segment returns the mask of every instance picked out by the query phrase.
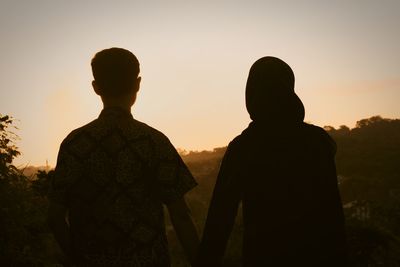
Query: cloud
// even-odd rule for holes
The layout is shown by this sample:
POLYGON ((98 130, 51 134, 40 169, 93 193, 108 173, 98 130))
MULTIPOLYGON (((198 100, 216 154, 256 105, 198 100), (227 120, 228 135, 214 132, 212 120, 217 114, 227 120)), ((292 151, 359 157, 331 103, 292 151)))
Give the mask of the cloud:
POLYGON ((355 95, 362 94, 379 93, 388 90, 400 89, 400 78, 393 78, 391 79, 369 80, 363 80, 339 83, 323 86, 327 90, 342 95, 355 95))

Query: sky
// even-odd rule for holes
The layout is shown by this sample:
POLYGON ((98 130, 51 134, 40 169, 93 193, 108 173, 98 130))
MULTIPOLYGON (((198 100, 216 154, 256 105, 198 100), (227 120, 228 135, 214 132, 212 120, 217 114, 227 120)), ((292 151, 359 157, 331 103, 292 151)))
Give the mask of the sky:
POLYGON ((97 118, 102 106, 100 98, 92 91, 90 61, 96 52, 108 47, 123 47, 133 52, 140 61, 142 82, 137 101, 132 110, 133 116, 166 134, 175 147, 188 150, 208 150, 226 145, 251 122, 245 108, 244 91, 249 68, 258 58, 269 55, 281 58, 291 66, 296 76, 296 91, 306 108, 306 121, 321 126, 330 125, 336 127, 342 125, 355 126, 356 121, 376 115, 391 118, 400 118, 400 1, 355 1, 267 1, 244 0, 240 1, 170 1, 122 1, 0 0, 0 114, 12 115, 16 120, 17 133, 21 139, 16 143, 23 154, 14 162, 18 165, 55 165, 59 145, 69 132, 97 118))

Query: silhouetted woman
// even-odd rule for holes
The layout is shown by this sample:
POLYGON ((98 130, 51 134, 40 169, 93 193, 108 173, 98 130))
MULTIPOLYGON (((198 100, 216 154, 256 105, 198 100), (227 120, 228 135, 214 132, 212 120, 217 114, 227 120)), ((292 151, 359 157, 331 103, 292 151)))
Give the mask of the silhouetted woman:
POLYGON ((244 231, 243 244, 243 266, 346 266, 344 218, 338 187, 334 157, 336 150, 336 144, 322 128, 303 122, 305 112, 303 104, 294 91, 295 78, 292 70, 286 63, 276 57, 263 57, 255 62, 251 68, 246 87, 246 106, 252 120, 249 126, 229 144, 220 169, 209 210, 199 254, 199 266, 220 266, 228 239, 231 232, 240 202, 242 202, 244 231))

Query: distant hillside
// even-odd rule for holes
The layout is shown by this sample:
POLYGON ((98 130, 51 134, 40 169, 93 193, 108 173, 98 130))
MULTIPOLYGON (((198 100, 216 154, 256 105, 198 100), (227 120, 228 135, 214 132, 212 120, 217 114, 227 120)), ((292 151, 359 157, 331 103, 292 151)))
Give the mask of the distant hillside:
POLYGON ((47 172, 51 170, 52 169, 48 166, 28 166, 24 167, 21 167, 20 170, 22 170, 23 174, 28 177, 34 177, 37 173, 39 171, 45 171, 47 172))

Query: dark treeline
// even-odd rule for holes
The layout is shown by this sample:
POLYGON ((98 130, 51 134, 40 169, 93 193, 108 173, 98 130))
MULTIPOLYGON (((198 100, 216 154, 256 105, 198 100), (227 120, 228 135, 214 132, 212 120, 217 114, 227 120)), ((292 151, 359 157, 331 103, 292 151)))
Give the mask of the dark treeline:
MULTIPOLYGON (((377 116, 358 121, 355 128, 351 129, 344 125, 336 129, 330 126, 324 127, 335 140, 338 147, 336 159, 341 193, 346 215, 349 254, 352 266, 400 266, 400 119, 385 119, 377 116)), ((46 224, 47 196, 48 184, 53 172, 39 171, 34 175, 27 175, 12 165, 12 160, 20 153, 13 143, 13 137, 9 131, 12 126, 12 120, 6 116, 0 116, 0 262, 0 266, 51 266, 56 263, 59 252, 46 224)), ((188 201, 194 219, 201 233, 206 216, 209 202, 221 161, 226 148, 222 147, 212 151, 192 152, 183 152, 182 157, 200 185, 188 194, 188 201)), ((240 266, 241 250, 241 217, 240 212, 227 249, 225 266, 240 266)), ((187 266, 182 250, 171 226, 167 224, 170 249, 174 266, 187 266)))

